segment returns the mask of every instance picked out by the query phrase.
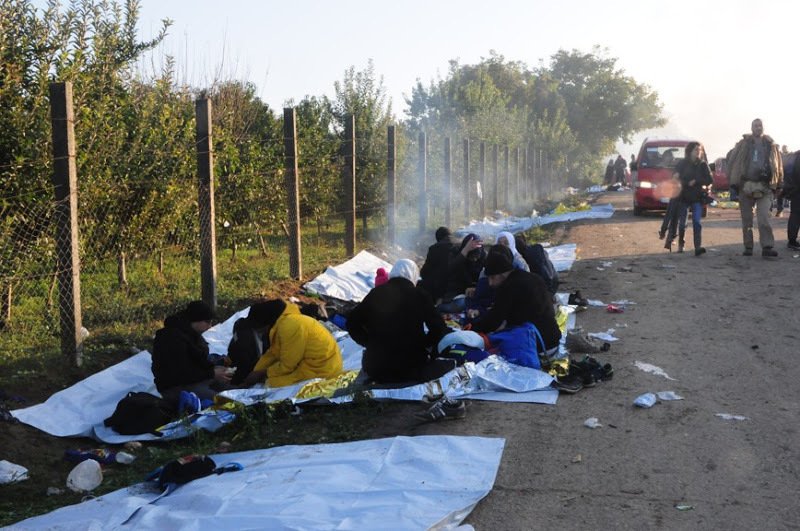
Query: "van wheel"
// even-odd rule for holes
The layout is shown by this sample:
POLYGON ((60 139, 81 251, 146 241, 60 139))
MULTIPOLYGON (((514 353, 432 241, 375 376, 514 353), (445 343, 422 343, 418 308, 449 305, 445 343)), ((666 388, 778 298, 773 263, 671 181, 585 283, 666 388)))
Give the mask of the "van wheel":
POLYGON ((635 205, 634 204, 633 211, 633 215, 636 216, 640 216, 643 214, 643 210, 639 207, 635 205))

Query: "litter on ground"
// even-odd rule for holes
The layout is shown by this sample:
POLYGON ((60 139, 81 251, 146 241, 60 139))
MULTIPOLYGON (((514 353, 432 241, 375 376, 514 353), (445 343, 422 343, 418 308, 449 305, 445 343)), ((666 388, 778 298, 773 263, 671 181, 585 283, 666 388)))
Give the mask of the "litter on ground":
POLYGON ((664 370, 659 367, 645 362, 635 361, 634 364, 637 368, 643 371, 657 376, 661 376, 667 379, 672 380, 676 380, 669 376, 664 370))

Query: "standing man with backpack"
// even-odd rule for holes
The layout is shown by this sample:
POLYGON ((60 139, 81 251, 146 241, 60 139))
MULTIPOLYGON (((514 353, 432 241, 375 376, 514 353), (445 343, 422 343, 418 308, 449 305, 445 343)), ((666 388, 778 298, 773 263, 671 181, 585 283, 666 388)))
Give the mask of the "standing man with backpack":
POLYGON ((783 178, 783 166, 778 144, 769 136, 764 134, 763 122, 759 119, 754 119, 751 125, 751 134, 745 134, 732 151, 729 162, 731 190, 738 195, 743 230, 744 256, 752 256, 754 243, 753 234, 753 214, 755 210, 763 258, 777 257, 778 253, 774 249, 774 237, 770 222, 769 210, 772 203, 773 194, 781 187, 783 178))

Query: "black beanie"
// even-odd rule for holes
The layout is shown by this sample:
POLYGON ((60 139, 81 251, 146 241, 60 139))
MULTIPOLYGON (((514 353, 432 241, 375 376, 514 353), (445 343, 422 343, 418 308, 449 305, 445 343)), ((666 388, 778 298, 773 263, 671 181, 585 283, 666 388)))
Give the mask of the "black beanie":
POLYGON ((185 318, 191 323, 194 322, 209 321, 214 318, 213 312, 207 304, 200 300, 196 300, 189 303, 184 311, 185 318))
POLYGON ((440 242, 450 238, 451 232, 447 227, 442 226, 437 229, 435 233, 436 242, 440 242))
POLYGON ((497 245, 493 246, 486 259, 484 267, 486 275, 495 275, 504 273, 513 270, 513 256, 509 248, 503 245, 497 245))
POLYGON ((259 328, 267 326, 271 326, 275 323, 286 308, 286 303, 280 299, 275 299, 253 304, 250 309, 247 319, 254 327, 259 328))

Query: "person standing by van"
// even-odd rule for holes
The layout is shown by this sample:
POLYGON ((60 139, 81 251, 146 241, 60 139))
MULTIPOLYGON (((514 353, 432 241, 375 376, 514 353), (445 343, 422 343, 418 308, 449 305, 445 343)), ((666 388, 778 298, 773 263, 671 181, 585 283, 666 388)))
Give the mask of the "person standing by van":
POLYGON ((681 190, 679 197, 678 223, 679 241, 678 253, 683 251, 687 216, 688 211, 691 210, 695 256, 699 256, 705 253, 706 249, 702 246, 702 231, 701 220, 703 209, 703 201, 707 186, 712 184, 713 180, 709 166, 706 160, 704 149, 701 143, 692 141, 686 145, 684 158, 676 165, 675 177, 680 180, 681 190))
POLYGON ((745 134, 732 151, 729 162, 731 190, 738 195, 743 232, 744 256, 752 256, 754 243, 753 232, 753 213, 755 209, 762 255, 764 258, 777 257, 778 253, 774 249, 774 236, 770 223, 769 210, 774 192, 781 187, 783 176, 783 166, 778 144, 769 136, 763 134, 763 122, 759 119, 754 119, 751 125, 751 135, 745 134))

